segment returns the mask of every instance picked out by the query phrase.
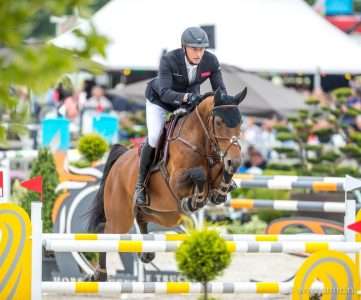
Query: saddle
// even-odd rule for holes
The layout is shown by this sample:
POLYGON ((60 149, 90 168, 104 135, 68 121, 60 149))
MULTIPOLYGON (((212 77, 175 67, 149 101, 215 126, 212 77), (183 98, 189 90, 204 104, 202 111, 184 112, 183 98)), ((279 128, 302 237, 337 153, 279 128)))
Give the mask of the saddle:
MULTIPOLYGON (((177 110, 170 115, 168 119, 165 123, 162 133, 160 137, 156 148, 154 157, 146 183, 150 176, 150 174, 155 172, 159 170, 161 165, 166 166, 168 161, 168 156, 169 142, 173 136, 174 130, 179 121, 188 111, 181 109, 177 110)), ((143 145, 138 149, 140 154, 141 149, 143 145)))

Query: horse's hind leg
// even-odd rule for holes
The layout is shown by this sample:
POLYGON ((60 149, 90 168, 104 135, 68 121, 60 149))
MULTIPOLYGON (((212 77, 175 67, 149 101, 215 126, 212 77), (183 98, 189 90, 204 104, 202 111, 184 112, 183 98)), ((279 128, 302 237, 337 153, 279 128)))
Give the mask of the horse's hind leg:
MULTIPOLYGON (((141 233, 144 234, 148 234, 148 222, 144 220, 144 216, 143 212, 141 212, 139 208, 137 208, 136 215, 136 220, 139 227, 141 233)), ((143 263, 149 263, 154 260, 155 256, 155 253, 153 252, 148 252, 144 253, 139 253, 138 255, 140 259, 143 263)))
MULTIPOLYGON (((95 273, 93 276, 93 281, 100 281, 102 282, 107 281, 106 261, 106 253, 104 252, 100 252, 99 255, 99 262, 98 266, 95 271, 95 273)), ((98 225, 96 230, 98 234, 99 233, 104 233, 105 224, 103 223, 102 223, 98 225)))

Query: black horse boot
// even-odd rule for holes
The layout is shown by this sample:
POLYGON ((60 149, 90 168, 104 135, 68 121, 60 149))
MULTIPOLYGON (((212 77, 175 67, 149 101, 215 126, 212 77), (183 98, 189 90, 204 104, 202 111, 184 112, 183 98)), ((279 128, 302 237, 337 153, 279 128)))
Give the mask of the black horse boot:
POLYGON ((134 194, 135 202, 137 206, 147 206, 151 203, 148 203, 146 195, 145 186, 145 181, 154 158, 154 151, 155 149, 149 145, 147 141, 146 141, 141 150, 140 157, 140 161, 139 172, 134 194))

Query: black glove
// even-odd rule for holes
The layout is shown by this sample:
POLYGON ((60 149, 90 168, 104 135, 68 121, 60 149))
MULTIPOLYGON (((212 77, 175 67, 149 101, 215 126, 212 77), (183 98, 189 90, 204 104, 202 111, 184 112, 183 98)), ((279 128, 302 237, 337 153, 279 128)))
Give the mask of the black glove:
POLYGON ((194 94, 188 94, 187 100, 186 104, 192 107, 194 107, 200 103, 201 97, 200 95, 194 94))

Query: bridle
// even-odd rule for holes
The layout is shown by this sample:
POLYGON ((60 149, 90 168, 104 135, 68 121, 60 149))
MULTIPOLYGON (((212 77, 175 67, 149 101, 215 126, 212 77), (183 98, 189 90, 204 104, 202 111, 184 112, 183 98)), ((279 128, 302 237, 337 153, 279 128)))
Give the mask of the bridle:
POLYGON ((206 158, 208 162, 211 167, 218 163, 222 163, 223 168, 224 166, 224 159, 233 145, 241 149, 240 141, 240 137, 232 136, 231 138, 223 136, 217 135, 215 129, 215 115, 214 113, 215 109, 226 108, 235 108, 239 109, 237 105, 219 105, 211 110, 207 117, 206 124, 208 125, 208 129, 199 113, 198 105, 195 109, 197 118, 206 136, 206 152, 201 151, 197 146, 191 143, 180 136, 181 130, 183 126, 184 122, 187 117, 182 120, 184 120, 179 129, 178 134, 175 138, 172 138, 172 140, 178 139, 179 140, 189 147, 195 152, 206 158), (219 144, 221 140, 228 140, 229 142, 224 152, 221 149, 219 144))
POLYGON ((208 140, 210 141, 210 145, 212 152, 216 153, 217 157, 222 163, 229 150, 233 145, 241 149, 241 143, 239 137, 233 136, 231 138, 217 135, 215 131, 215 115, 214 113, 216 109, 229 108, 235 108, 239 109, 237 105, 220 105, 213 108, 207 118, 207 123, 211 130, 211 134, 210 134, 201 117, 199 113, 198 107, 196 107, 196 114, 201 125, 206 135, 208 140), (219 142, 221 140, 228 140, 229 142, 224 152, 220 149, 219 142))

